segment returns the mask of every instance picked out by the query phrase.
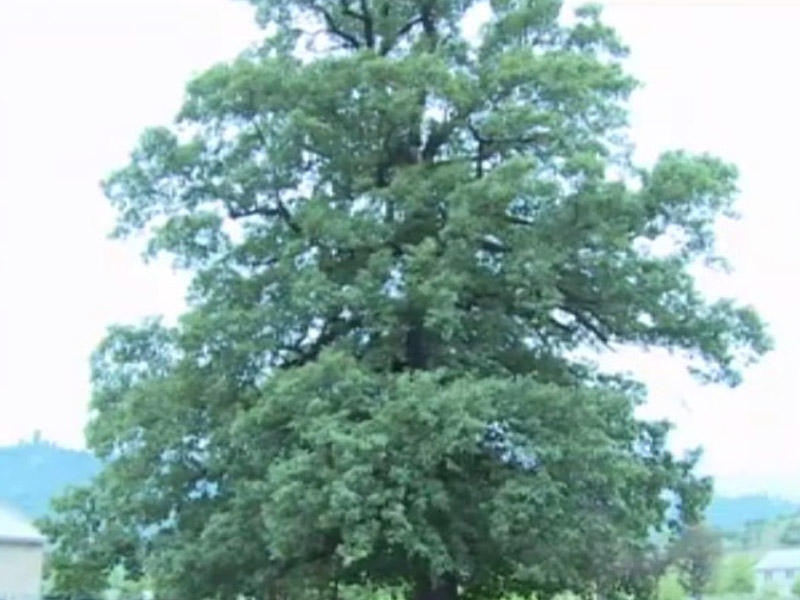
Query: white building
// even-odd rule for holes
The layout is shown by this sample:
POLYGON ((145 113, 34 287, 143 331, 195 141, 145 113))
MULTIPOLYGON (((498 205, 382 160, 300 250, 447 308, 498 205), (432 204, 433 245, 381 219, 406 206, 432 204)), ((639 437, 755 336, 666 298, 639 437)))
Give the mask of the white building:
POLYGON ((755 567, 756 589, 759 592, 770 589, 775 589, 782 595, 791 596, 791 588, 795 581, 800 575, 800 549, 772 550, 760 559, 755 567))
POLYGON ((0 505, 0 600, 41 600, 42 571, 45 539, 35 528, 16 512, 0 505))

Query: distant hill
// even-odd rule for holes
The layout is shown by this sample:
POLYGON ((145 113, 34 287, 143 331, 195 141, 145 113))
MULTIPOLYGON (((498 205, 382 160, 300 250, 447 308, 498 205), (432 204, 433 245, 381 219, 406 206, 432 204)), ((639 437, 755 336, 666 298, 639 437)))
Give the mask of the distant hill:
POLYGON ((748 495, 735 497, 715 496, 706 512, 706 517, 709 523, 716 528, 726 531, 730 531, 743 529, 748 522, 759 521, 767 521, 787 516, 794 515, 800 511, 800 505, 784 500, 763 495, 748 495))
POLYGON ((90 453, 62 448, 36 438, 33 441, 0 448, 0 503, 5 503, 17 508, 31 518, 40 517, 47 512, 51 498, 68 486, 77 485, 88 482, 99 470, 99 463, 90 453))

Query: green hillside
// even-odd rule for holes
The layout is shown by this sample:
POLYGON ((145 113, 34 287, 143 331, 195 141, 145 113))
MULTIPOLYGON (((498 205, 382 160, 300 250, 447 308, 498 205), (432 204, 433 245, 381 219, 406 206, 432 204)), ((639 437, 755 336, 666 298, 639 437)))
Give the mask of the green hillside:
POLYGON ((769 521, 796 514, 800 509, 800 505, 785 500, 764 495, 747 495, 734 497, 716 496, 706 511, 707 520, 714 527, 722 531, 735 531, 743 529, 749 522, 760 521, 769 521))
POLYGON ((759 553, 769 550, 781 548, 800 547, 800 515, 796 514, 788 516, 781 516, 770 520, 764 519, 747 522, 740 530, 723 532, 727 550, 731 552, 742 551, 750 553, 759 553))
POLYGON ((22 443, 14 446, 0 447, 0 503, 9 504, 33 518, 41 516, 48 510, 50 499, 66 487, 85 483, 99 470, 99 463, 90 453, 62 448, 37 438, 30 442, 22 443))

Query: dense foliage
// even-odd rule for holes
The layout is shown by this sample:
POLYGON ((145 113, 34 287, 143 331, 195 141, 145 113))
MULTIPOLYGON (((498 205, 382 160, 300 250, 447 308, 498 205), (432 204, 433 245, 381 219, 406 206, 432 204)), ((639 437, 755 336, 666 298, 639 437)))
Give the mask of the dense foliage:
POLYGON ((714 592, 723 594, 727 593, 732 594, 751 594, 755 592, 755 559, 747 555, 732 555, 721 561, 718 570, 714 592))
POLYGON ((274 35, 230 64, 217 65, 191 82, 176 125, 145 131, 129 165, 106 180, 105 191, 119 213, 117 236, 146 233, 151 254, 165 252, 194 273, 187 312, 175 328, 152 321, 139 328, 114 328, 94 356, 91 446, 108 464, 92 486, 61 500, 59 515, 48 524, 61 573, 107 569, 121 562, 130 574, 145 569, 166 598, 268 598, 336 595, 354 585, 391 586, 419 600, 501 596, 513 592, 640 592, 653 587, 657 576, 647 566, 652 532, 694 520, 708 497, 709 483, 692 475, 696 454, 679 460, 664 449, 668 424, 641 422, 633 415, 645 392, 634 381, 600 372, 588 358, 593 352, 624 345, 664 347, 685 354, 695 374, 707 381, 737 384, 741 368, 769 347, 757 315, 729 300, 706 302, 687 269, 699 260, 715 263, 713 222, 731 208, 736 169, 712 157, 670 152, 648 171, 631 165, 624 102, 636 84, 619 65, 626 51, 593 7, 581 9, 568 25, 556 0, 492 0, 492 16, 477 39, 465 39, 461 26, 471 0, 254 0, 260 22, 274 35))

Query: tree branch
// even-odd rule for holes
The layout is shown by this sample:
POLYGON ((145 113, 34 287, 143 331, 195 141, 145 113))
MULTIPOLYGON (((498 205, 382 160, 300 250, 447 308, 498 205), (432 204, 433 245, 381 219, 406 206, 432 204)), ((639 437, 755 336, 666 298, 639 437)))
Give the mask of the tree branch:
POLYGON ((422 8, 420 17, 421 23, 425 32, 430 38, 435 39, 437 32, 433 11, 434 1, 429 1, 422 8))
POLYGON ((475 126, 470 122, 468 122, 468 129, 478 144, 478 150, 476 160, 476 177, 479 179, 483 177, 483 172, 484 150, 485 140, 475 126))
POLYGON ((238 219, 256 215, 267 216, 279 216, 279 209, 275 207, 265 206, 259 206, 248 209, 238 209, 230 207, 227 209, 227 213, 231 219, 238 219))
POLYGON ((249 209, 235 209, 229 208, 227 212, 230 218, 234 219, 238 219, 257 215, 271 217, 278 217, 293 231, 298 234, 302 234, 302 229, 294 220, 290 212, 281 199, 276 197, 275 206, 262 206, 249 209))
POLYGON ((490 252, 506 253, 510 251, 509 247, 501 241, 493 236, 487 234, 481 241, 480 245, 482 250, 490 252))
POLYGON ((367 0, 360 0, 360 4, 361 12, 357 12, 350 7, 350 0, 340 0, 339 4, 343 15, 357 20, 362 22, 364 29, 364 38, 366 46, 371 49, 375 44, 374 25, 367 0))
POLYGON ((435 130, 431 132, 421 152, 422 157, 424 161, 429 162, 435 157, 442 145, 447 141, 449 137, 458 125, 458 119, 454 118, 441 124, 435 130))
POLYGON ((417 25, 423 24, 423 17, 415 17, 397 30, 395 34, 396 38, 400 37, 408 33, 417 25))
MULTIPOLYGON (((299 234, 302 232, 300 226, 294 221, 290 212, 281 199, 278 192, 276 192, 275 207, 271 208, 270 212, 257 212, 254 214, 262 214, 266 216, 279 216, 295 233, 299 234)), ((269 145, 263 130, 259 127, 258 123, 254 121, 253 124, 256 134, 266 149, 269 145)))
POLYGON ((282 368, 301 366, 311 360, 314 360, 325 347, 343 335, 348 333, 360 325, 362 321, 360 317, 354 317, 348 320, 337 316, 327 321, 319 335, 315 341, 305 348, 302 347, 301 342, 294 346, 282 348, 284 350, 298 354, 296 358, 283 361, 279 366, 282 368))
POLYGON ((528 226, 532 226, 536 223, 533 221, 512 215, 506 214, 505 218, 509 223, 519 225, 528 226))
POLYGON ((325 22, 328 32, 339 37, 349 44, 354 49, 361 49, 361 42, 353 35, 342 30, 336 23, 331 13, 322 7, 313 4, 312 10, 316 10, 322 17, 325 22))
POLYGON ((373 49, 375 45, 375 38, 373 20, 369 10, 367 0, 360 0, 361 10, 361 14, 359 18, 361 19, 364 25, 364 31, 365 41, 368 48, 373 49))
POLYGON ((596 324, 579 310, 570 309, 566 307, 561 308, 565 310, 575 317, 575 318, 584 328, 588 330, 605 345, 608 346, 610 341, 610 335, 596 324))
POLYGON ((302 233, 300 226, 294 220, 291 214, 288 209, 280 198, 276 199, 277 210, 279 215, 282 219, 294 232, 298 234, 302 233))
MULTIPOLYGON (((364 14, 358 13, 353 10, 350 6, 350 0, 340 0, 339 4, 344 15, 360 20, 364 21, 364 14)), ((362 8, 364 8, 364 4, 362 1, 362 8)))
POLYGON ((508 137, 504 138, 491 137, 483 136, 480 132, 472 123, 468 123, 468 128, 475 140, 488 146, 495 145, 520 144, 529 144, 541 142, 551 139, 549 132, 539 132, 531 134, 527 136, 508 137))

